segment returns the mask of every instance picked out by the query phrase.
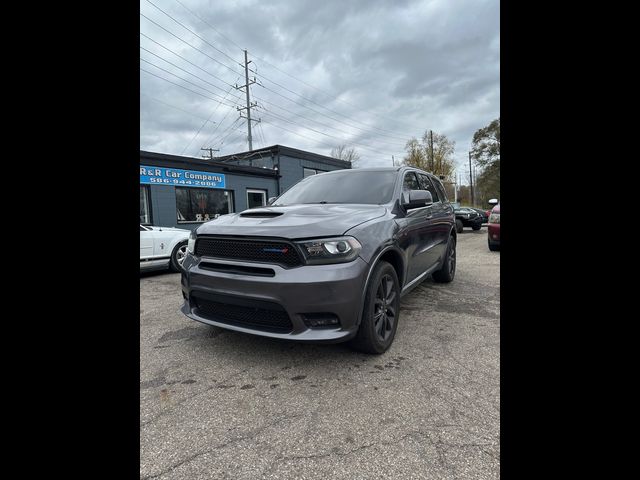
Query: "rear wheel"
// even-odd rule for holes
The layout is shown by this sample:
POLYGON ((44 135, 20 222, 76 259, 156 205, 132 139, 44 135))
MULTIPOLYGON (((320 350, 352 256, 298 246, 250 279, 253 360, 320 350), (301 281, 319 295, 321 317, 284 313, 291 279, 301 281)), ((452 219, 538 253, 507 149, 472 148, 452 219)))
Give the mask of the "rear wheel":
POLYGON ((492 242, 489 238, 488 243, 488 247, 490 251, 500 251, 500 245, 501 244, 497 243, 492 242))
POLYGON ((472 228, 475 232, 476 231, 481 229, 481 224, 476 224, 478 225, 473 225, 472 228))
POLYGON ((452 281, 455 277, 456 263, 456 239, 450 235, 444 262, 441 269, 433 273, 432 278, 433 276, 434 281, 441 283, 447 283, 452 281))
POLYGON ((461 220, 457 219, 456 220, 456 232, 458 233, 462 233, 463 231, 464 226, 461 220))
POLYGON ((399 282, 395 270, 389 263, 382 261, 376 265, 367 288, 364 307, 360 325, 356 336, 351 342, 352 347, 365 353, 378 354, 384 353, 391 345, 395 336, 398 322, 400 306, 400 293, 399 282))

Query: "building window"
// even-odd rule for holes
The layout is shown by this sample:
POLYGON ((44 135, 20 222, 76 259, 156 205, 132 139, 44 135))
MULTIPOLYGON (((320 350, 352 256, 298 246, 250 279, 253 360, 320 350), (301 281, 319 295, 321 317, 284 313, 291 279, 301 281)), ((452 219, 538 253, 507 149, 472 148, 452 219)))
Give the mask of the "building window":
POLYGON ((142 224, 151 225, 151 211, 150 207, 149 186, 140 185, 140 223, 142 224))
POLYGON ((267 194, 266 190, 252 189, 247 189, 247 208, 253 208, 255 207, 266 206, 267 194))
POLYGON ((178 223, 197 222, 205 222, 213 219, 217 216, 233 212, 233 195, 231 191, 216 189, 209 189, 187 188, 175 187, 176 196, 177 218, 178 223))
POLYGON ((303 177, 305 178, 309 176, 326 172, 323 170, 315 169, 303 167, 303 177))

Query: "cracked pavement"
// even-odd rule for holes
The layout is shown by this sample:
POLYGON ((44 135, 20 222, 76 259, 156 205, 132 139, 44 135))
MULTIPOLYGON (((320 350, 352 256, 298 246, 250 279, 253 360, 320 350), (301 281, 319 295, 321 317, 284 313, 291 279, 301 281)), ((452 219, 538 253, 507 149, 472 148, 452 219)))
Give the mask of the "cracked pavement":
POLYGON ((140 479, 358 479, 381 478, 408 479, 499 479, 500 389, 499 252, 488 251, 486 227, 477 232, 467 229, 459 235, 457 276, 451 284, 436 284, 429 278, 403 299, 398 330, 391 350, 377 357, 351 351, 347 345, 313 345, 273 340, 210 327, 185 318, 179 311, 182 301, 179 274, 164 272, 140 274, 140 479))

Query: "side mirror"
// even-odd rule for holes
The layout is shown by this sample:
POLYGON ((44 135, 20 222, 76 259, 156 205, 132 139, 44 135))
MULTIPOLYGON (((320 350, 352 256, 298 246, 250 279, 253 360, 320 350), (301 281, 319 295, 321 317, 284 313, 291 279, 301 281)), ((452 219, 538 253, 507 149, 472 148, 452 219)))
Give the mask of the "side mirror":
POLYGON ((424 190, 410 190, 408 194, 409 199, 408 203, 404 203, 405 209, 410 209, 424 207, 433 204, 433 200, 431 192, 424 190))
POLYGON ((269 205, 273 204, 273 202, 279 197, 270 197, 268 200, 267 205, 269 205))
POLYGON ((493 205, 495 205, 499 203, 498 199, 493 198, 488 201, 488 204, 493 205))

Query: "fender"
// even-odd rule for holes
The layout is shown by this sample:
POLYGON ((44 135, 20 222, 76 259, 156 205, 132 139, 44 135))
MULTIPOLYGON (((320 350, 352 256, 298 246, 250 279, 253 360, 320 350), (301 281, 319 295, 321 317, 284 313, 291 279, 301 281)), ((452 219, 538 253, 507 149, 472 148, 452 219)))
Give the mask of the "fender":
MULTIPOLYGON (((362 294, 361 293, 360 307, 358 311, 357 326, 359 326, 361 322, 367 290, 368 288, 370 277, 381 256, 388 251, 392 250, 399 254, 403 259, 404 257, 401 250, 394 244, 388 244, 382 248, 382 249, 372 260, 365 280, 364 287, 362 294)), ((406 269, 406 265, 403 265, 403 269, 406 269)), ((405 274, 406 277, 406 271, 405 274)))

